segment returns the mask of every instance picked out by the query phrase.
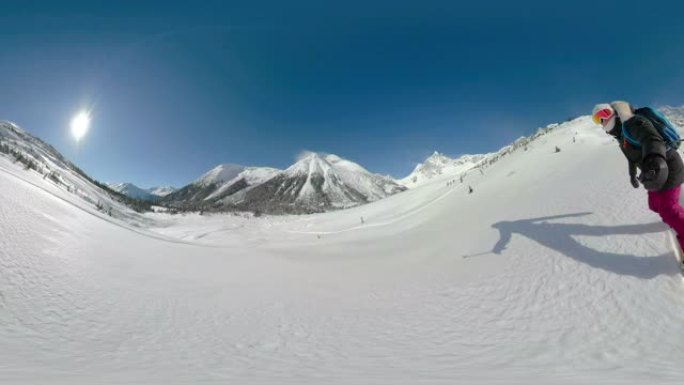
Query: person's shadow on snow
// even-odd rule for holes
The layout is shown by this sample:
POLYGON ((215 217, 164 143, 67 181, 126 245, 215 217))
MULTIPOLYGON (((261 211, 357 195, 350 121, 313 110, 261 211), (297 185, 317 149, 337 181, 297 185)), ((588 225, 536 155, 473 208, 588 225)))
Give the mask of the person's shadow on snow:
POLYGON ((680 274, 672 253, 668 253, 655 257, 647 257, 598 251, 582 244, 575 240, 572 236, 604 236, 611 235, 656 233, 666 231, 667 227, 661 222, 645 224, 614 226, 591 226, 582 224, 548 223, 547 221, 565 218, 587 216, 591 212, 578 213, 511 221, 503 221, 493 224, 492 227, 498 229, 501 237, 492 250, 494 254, 501 254, 511 239, 512 234, 516 233, 533 240, 542 245, 590 266, 622 275, 628 275, 640 278, 647 279, 662 275, 669 275, 680 274))

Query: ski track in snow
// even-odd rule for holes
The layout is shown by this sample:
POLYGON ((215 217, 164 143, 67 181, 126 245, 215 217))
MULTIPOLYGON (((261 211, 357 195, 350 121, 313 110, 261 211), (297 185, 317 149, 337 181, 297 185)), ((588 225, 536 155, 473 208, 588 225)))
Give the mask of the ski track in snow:
POLYGON ((141 383, 340 384, 567 383, 675 383, 684 376, 684 286, 661 224, 646 207, 644 190, 632 190, 622 172, 626 165, 614 144, 608 143, 583 119, 533 142, 529 152, 515 152, 469 180, 476 192, 468 195, 463 186, 445 187, 442 180, 365 206, 324 215, 251 219, 227 216, 149 216, 159 224, 141 232, 103 217, 40 187, 39 177, 15 177, 0 171, 0 384, 141 383), (563 145, 562 153, 553 154, 554 145, 563 145), (578 145, 568 145, 577 130, 578 145), (354 227, 362 215, 368 224, 354 227), (178 244, 166 241, 176 235, 178 244))

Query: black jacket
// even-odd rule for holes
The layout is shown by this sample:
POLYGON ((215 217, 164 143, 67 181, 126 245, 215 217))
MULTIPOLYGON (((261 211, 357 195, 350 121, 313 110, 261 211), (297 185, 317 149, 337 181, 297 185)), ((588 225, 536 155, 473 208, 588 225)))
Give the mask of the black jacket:
POLYGON ((636 148, 628 143, 618 128, 621 127, 619 119, 616 122, 616 132, 610 132, 620 141, 620 148, 628 161, 630 177, 636 175, 636 168, 642 169, 644 161, 649 155, 658 155, 663 157, 666 161, 668 168, 668 176, 666 181, 659 191, 667 190, 684 183, 684 164, 679 154, 676 149, 668 151, 665 141, 653 125, 650 120, 639 115, 634 115, 624 123, 624 129, 628 131, 629 135, 641 143, 641 148, 636 148))

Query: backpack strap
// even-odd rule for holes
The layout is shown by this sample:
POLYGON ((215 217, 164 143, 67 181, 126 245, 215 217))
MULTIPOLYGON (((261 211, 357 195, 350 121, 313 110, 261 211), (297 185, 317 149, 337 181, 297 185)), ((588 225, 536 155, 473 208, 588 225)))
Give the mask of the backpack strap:
POLYGON ((641 143, 630 135, 623 122, 621 122, 622 127, 621 128, 622 134, 624 141, 625 145, 627 143, 633 147, 638 149, 641 148, 641 143))

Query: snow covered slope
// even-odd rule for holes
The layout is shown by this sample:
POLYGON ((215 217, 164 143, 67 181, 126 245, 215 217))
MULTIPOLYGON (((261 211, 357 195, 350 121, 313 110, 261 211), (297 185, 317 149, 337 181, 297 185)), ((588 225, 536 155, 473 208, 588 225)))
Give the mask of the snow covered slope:
POLYGON ((44 185, 52 189, 60 189, 79 198, 80 204, 89 206, 108 213, 112 216, 132 220, 136 218, 135 213, 127 205, 134 207, 140 207, 140 202, 135 202, 112 190, 107 190, 107 186, 98 183, 69 161, 50 145, 35 137, 11 122, 0 121, 0 157, 12 160, 16 165, 25 168, 23 175, 34 173, 38 175, 45 181, 44 185))
POLYGON ((215 216, 147 214, 147 229, 127 227, 79 207, 78 197, 49 188, 37 173, 27 173, 3 156, 0 162, 0 383, 16 384, 227 383, 252 384, 457 384, 667 384, 680 382, 684 372, 681 359, 684 336, 684 285, 658 217, 647 209, 645 190, 629 186, 625 161, 615 143, 585 116, 549 129, 496 153, 483 167, 466 172, 463 183, 446 184, 437 180, 369 204, 324 214, 256 218, 228 215, 215 216))

